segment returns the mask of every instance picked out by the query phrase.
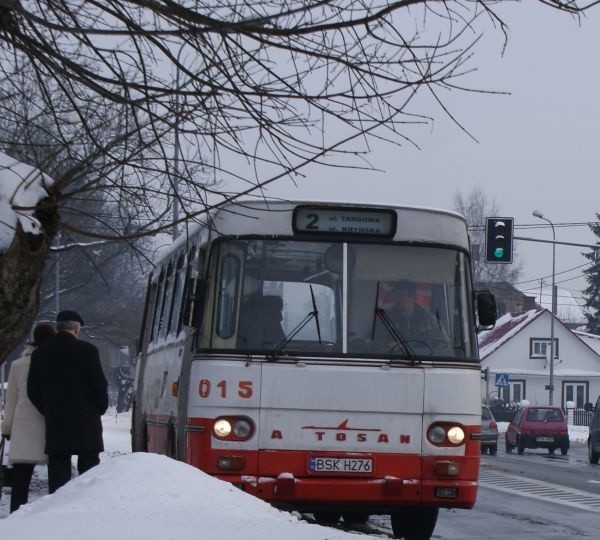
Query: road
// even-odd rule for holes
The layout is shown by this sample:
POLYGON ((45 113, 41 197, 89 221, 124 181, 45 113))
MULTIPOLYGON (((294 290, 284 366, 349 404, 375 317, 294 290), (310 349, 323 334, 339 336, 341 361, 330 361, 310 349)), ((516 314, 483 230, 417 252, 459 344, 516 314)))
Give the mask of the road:
MULTIPOLYGON (((434 540, 534 540, 599 539, 600 505, 600 466, 590 465, 587 460, 587 449, 583 443, 572 443, 568 456, 550 455, 544 449, 527 451, 521 456, 515 453, 506 454, 502 445, 496 456, 482 455, 480 486, 477 502, 472 510, 442 510, 433 536, 434 540)), ((382 533, 392 537, 388 518, 373 516, 369 522, 382 533)))

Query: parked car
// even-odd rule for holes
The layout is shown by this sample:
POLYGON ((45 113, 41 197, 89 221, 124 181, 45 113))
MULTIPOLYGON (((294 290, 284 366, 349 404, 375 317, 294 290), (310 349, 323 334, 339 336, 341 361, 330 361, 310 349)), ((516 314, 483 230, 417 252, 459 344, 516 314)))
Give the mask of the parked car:
POLYGON ((486 453, 488 450, 490 455, 497 455, 498 431, 497 424, 489 407, 485 405, 482 405, 481 430, 481 453, 486 453))
POLYGON ((591 464, 598 464, 600 460, 600 396, 594 406, 590 403, 585 404, 585 409, 589 411, 594 411, 589 425, 588 448, 588 459, 591 464))
POLYGON ((508 425, 505 436, 506 452, 510 453, 516 447, 519 454, 523 454, 525 449, 547 448, 552 455, 556 449, 560 449, 562 455, 567 455, 570 445, 567 420, 565 415, 560 407, 542 406, 526 406, 517 411, 513 419, 508 425))

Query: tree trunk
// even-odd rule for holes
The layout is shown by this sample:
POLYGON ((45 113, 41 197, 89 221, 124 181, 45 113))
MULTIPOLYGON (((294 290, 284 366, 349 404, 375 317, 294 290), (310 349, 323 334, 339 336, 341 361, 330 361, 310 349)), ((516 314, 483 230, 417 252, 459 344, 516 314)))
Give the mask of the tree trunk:
POLYGON ((48 205, 49 199, 45 199, 38 204, 38 209, 34 214, 41 224, 42 233, 37 235, 25 233, 18 222, 12 243, 6 252, 0 254, 0 366, 13 349, 26 337, 37 314, 39 302, 39 291, 42 273, 56 229, 58 217, 55 207, 48 205))

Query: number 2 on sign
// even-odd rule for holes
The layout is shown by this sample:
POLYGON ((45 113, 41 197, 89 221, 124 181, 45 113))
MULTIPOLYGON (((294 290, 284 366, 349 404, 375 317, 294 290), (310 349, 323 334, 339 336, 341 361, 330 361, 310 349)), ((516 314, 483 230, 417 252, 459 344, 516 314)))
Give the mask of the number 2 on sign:
MULTIPOLYGON (((238 381, 237 386, 237 394, 240 398, 247 399, 251 398, 253 394, 252 381, 238 381)), ((210 380, 206 379, 201 379, 198 387, 200 398, 207 398, 211 395, 212 385, 210 380)), ((226 380, 221 380, 216 385, 217 391, 221 398, 227 398, 228 384, 226 380)))

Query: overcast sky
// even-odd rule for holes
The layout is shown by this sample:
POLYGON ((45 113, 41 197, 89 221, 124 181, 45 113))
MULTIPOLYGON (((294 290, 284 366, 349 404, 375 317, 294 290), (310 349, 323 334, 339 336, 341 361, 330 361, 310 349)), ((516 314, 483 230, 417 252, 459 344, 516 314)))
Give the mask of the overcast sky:
MULTIPOLYGON (((471 64, 478 71, 462 81, 470 87, 510 92, 507 96, 452 92, 445 96, 445 103, 475 138, 476 143, 445 118, 443 112, 426 99, 427 107, 419 112, 435 117, 434 127, 416 128, 409 133, 421 149, 408 145, 399 149, 381 144, 371 156, 372 163, 386 172, 363 172, 319 169, 312 178, 292 188, 290 183, 282 182, 270 190, 269 194, 293 197, 329 197, 365 201, 365 183, 374 201, 452 208, 457 189, 466 194, 478 184, 501 211, 501 215, 514 217, 516 225, 546 224, 530 215, 537 208, 556 224, 593 221, 600 210, 598 173, 600 158, 599 140, 600 112, 600 8, 595 9, 579 24, 572 18, 532 1, 500 6, 509 27, 509 42, 502 56, 502 34, 487 30, 471 64), (342 188, 339 179, 343 175, 346 180, 342 188)), ((522 284, 523 288, 539 287, 539 277, 551 275, 552 245, 519 241, 515 245, 524 264, 523 280, 538 280, 522 284)), ((571 279, 581 275, 581 270, 560 273, 587 262, 580 254, 583 248, 556 246, 557 283, 562 287, 579 292, 585 285, 583 279, 571 279)), ((587 227, 556 227, 556 240, 581 243, 594 243, 596 238, 587 227)), ((553 234, 549 228, 516 231, 517 236, 537 237, 550 240, 553 234)))

